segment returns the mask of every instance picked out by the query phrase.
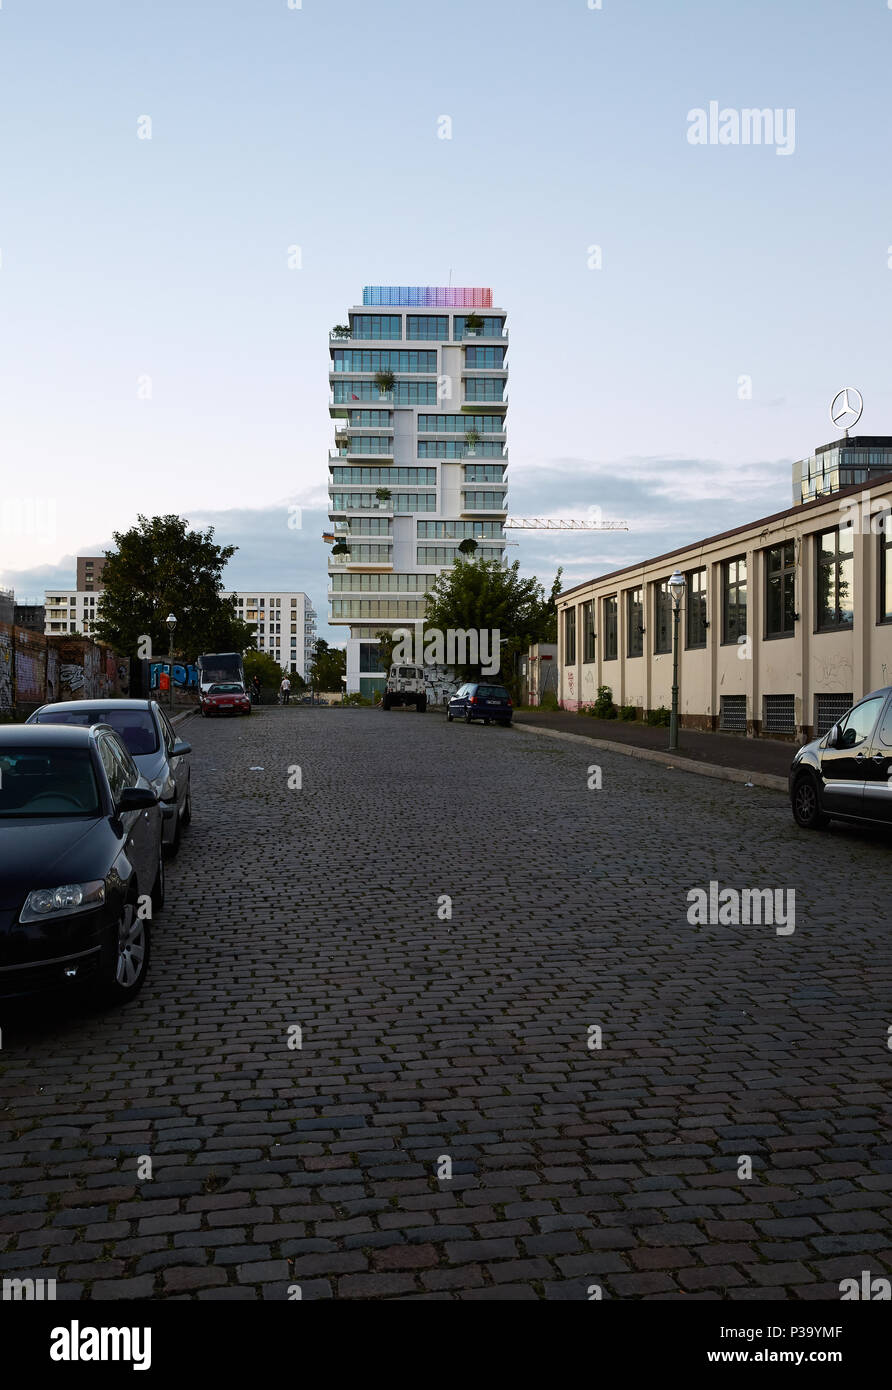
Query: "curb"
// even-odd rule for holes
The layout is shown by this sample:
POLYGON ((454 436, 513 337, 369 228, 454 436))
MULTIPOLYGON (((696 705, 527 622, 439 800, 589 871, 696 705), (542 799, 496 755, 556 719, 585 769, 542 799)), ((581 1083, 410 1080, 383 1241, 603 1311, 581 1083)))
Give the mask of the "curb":
POLYGON ((170 722, 175 727, 179 724, 183 723, 188 719, 194 716, 198 710, 190 708, 189 710, 182 711, 171 717, 170 722))
POLYGON ((788 793, 788 779, 776 775, 756 772, 751 773, 735 768, 675 758, 672 754, 567 732, 540 728, 518 721, 514 721, 514 728, 539 735, 580 743, 614 753, 634 757, 659 764, 668 768, 726 781, 788 793))

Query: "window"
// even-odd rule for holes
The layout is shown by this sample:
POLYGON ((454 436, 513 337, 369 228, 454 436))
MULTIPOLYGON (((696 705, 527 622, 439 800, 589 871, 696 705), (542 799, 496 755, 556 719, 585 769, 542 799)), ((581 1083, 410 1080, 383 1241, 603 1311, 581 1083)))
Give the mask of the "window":
POLYGON ((406 335, 408 340, 446 340, 448 336, 448 315, 407 315, 407 331, 406 335))
MULTIPOLYGON (((437 352, 418 350, 359 350, 335 349, 333 356, 333 369, 335 373, 348 372, 373 373, 389 371, 396 373, 424 373, 437 374, 437 352)), ((494 352, 503 350, 491 348, 476 350, 494 352)))
POLYGON ((721 695, 720 700, 720 730, 746 733, 746 695, 721 695))
POLYGON ((385 670, 381 663, 381 655, 379 646, 375 643, 361 643, 359 649, 359 669, 361 673, 377 673, 385 670))
POLYGON ((627 644, 627 656, 631 658, 643 655, 643 591, 640 587, 626 592, 627 644))
MULTIPOLYGON (((503 331, 503 321, 502 317, 487 316, 482 319, 482 326, 473 336, 488 338, 502 337, 503 331)), ((466 332, 466 316, 456 314, 454 318, 454 335, 456 341, 460 340, 466 332)))
POLYGON ((488 368, 502 368, 504 364, 504 348, 500 346, 468 346, 465 351, 465 363, 467 367, 488 368))
POLYGON ((795 619, 795 545, 793 541, 786 541, 765 551, 766 579, 766 619, 765 632, 766 638, 788 637, 793 635, 795 619))
POLYGON ((747 566, 744 557, 724 562, 722 569, 722 643, 735 643, 747 634, 747 566))
POLYGON ((841 723, 841 736, 836 746, 847 749, 857 747, 866 742, 872 733, 878 717, 886 698, 883 694, 865 700, 854 707, 841 723))
POLYGON ((686 579, 686 626, 685 643, 686 649, 701 648, 706 646, 706 630, 707 626, 706 607, 706 568, 688 572, 686 579))
POLYGON ((618 659, 618 600, 616 595, 603 599, 604 607, 604 660, 618 659))
POLYGON ((835 724, 842 720, 852 706, 853 702, 853 694, 850 692, 837 694, 815 694, 815 737, 821 737, 830 731, 835 724))
POLYGON ((501 512, 506 510, 505 496, 502 491, 468 491, 462 492, 463 502, 462 511, 484 510, 501 512))
POLYGON ((885 746, 892 747, 892 703, 891 701, 885 713, 879 732, 879 737, 881 741, 885 746))
POLYGON ((795 734, 795 697, 791 694, 765 695, 763 699, 763 732, 774 732, 788 734, 795 734))
POLYGON ((503 441, 482 440, 472 447, 463 439, 435 440, 427 439, 418 441, 417 457, 424 458, 459 459, 467 457, 505 458, 503 441), (474 453, 469 453, 473 447, 474 453))
POLYGON ((354 315, 352 322, 352 336, 356 339, 382 339, 397 340, 401 339, 401 317, 397 315, 354 315))
POLYGON ((850 524, 819 533, 815 538, 816 596, 816 632, 853 627, 852 593, 853 581, 853 532, 850 524))
POLYGON ((892 526, 885 524, 878 537, 879 553, 879 577, 878 622, 892 622, 892 526))
POLYGON ((471 377, 465 379, 465 401, 470 402, 502 402, 504 398, 504 391, 507 383, 505 379, 471 377))
POLYGON ((596 661, 596 636, 594 616, 594 601, 589 601, 582 604, 583 624, 583 660, 586 664, 596 661))
POLYGON ((564 661, 566 665, 573 665, 576 660, 576 610, 575 606, 565 610, 565 634, 564 661))
POLYGON ((420 521, 416 523, 418 538, 473 538, 488 537, 504 539, 503 522, 489 520, 479 521, 420 521))
POLYGON ((469 483, 502 483, 504 479, 504 465, 500 464, 484 465, 464 465, 464 482, 469 483))
POLYGON ((663 654, 672 652, 673 635, 672 630, 672 615, 673 605, 667 579, 654 585, 655 624, 654 647, 654 654, 663 654))

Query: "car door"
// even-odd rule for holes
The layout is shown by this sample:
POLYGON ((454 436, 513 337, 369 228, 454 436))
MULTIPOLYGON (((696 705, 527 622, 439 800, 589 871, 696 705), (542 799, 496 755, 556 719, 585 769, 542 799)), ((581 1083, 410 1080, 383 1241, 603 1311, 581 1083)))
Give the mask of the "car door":
POLYGON ((185 801, 189 772, 188 755, 175 754, 177 736, 167 716, 160 706, 156 706, 155 714, 160 727, 162 742, 171 777, 175 785, 177 813, 180 813, 185 801))
POLYGON ((829 814, 852 815, 863 815, 863 797, 873 733, 886 699, 885 695, 871 696, 856 704, 830 734, 827 745, 821 750, 820 757, 822 784, 822 799, 824 808, 829 814), (830 745, 835 734, 835 745, 830 745))
POLYGON ((458 715, 463 714, 466 708, 466 701, 469 687, 466 682, 465 684, 460 685, 450 700, 450 708, 453 715, 458 715))
POLYGON ((863 814, 874 819, 892 823, 892 696, 890 696, 878 723, 868 755, 864 787, 863 814))
MULTIPOLYGON (((159 850, 155 820, 158 808, 153 806, 154 819, 149 810, 121 811, 117 817, 123 829, 123 845, 127 858, 137 874, 137 891, 141 894, 150 892, 155 880, 159 850)), ((100 733, 97 740, 101 759, 106 770, 115 804, 126 787, 140 785, 139 771, 120 739, 112 733, 100 733)))

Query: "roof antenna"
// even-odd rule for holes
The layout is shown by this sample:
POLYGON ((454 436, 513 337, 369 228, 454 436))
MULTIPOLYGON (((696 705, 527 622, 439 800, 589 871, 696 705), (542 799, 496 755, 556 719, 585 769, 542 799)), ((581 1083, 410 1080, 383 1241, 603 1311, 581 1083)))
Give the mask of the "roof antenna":
POLYGON ((450 268, 449 271, 449 286, 451 289, 452 281, 452 268, 450 268))

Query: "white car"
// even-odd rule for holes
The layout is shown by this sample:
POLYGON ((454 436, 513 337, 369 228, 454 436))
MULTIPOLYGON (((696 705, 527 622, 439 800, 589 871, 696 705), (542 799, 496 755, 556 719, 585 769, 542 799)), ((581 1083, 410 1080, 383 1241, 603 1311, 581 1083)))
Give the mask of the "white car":
POLYGON ((425 712, 427 703, 426 688, 423 668, 414 666, 394 665, 390 668, 381 704, 382 709, 389 710, 394 706, 412 704, 418 712, 425 712))

